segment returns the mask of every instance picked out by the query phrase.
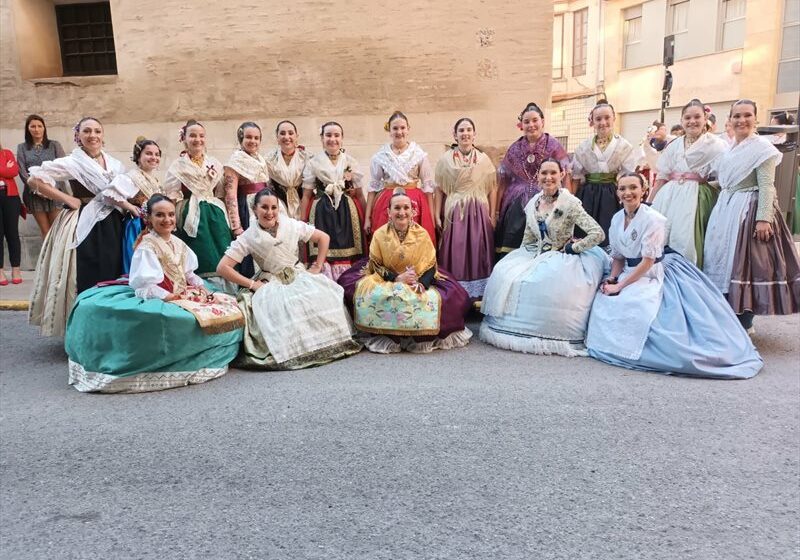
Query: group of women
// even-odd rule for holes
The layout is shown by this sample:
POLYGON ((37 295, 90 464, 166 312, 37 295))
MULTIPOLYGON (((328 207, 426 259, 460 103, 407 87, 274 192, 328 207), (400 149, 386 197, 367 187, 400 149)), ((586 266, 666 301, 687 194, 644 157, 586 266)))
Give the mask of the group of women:
POLYGON ((454 142, 433 168, 425 151, 410 138, 410 120, 398 110, 384 125, 391 140, 372 157, 369 181, 344 146, 344 127, 332 120, 319 128, 322 150, 310 156, 299 143, 295 124, 282 120, 275 129, 278 147, 261 156, 262 130, 255 122, 245 122, 235 131, 239 146, 225 164, 206 153, 206 130, 200 122, 191 119, 179 131, 185 149, 169 167, 163 185, 154 176, 162 155, 154 140, 136 140, 132 171, 102 150, 103 128, 98 119, 84 117, 75 128, 75 151, 28 168, 26 186, 34 196, 65 205, 53 222, 38 261, 29 319, 47 335, 65 335, 72 384, 84 391, 143 391, 196 383, 222 375, 230 364, 255 369, 299 369, 358 353, 363 345, 373 352, 426 351, 464 347, 472 337, 464 319, 474 301, 482 299, 481 339, 498 347, 530 353, 588 356, 628 368, 720 378, 744 378, 756 375, 763 363, 746 333, 754 314, 795 313, 800 299, 800 266, 773 192, 776 151, 755 135, 755 103, 741 99, 730 109, 738 143, 727 152, 706 134, 704 106, 695 99, 682 109, 686 135, 665 150, 648 206, 648 183, 637 172, 633 147, 614 132, 614 107, 601 101, 588 117, 596 133, 579 146, 572 161, 560 143, 544 131, 544 113, 534 102, 519 114, 520 138, 510 146, 498 170, 475 144, 476 126, 470 118, 460 118, 453 127, 454 142), (723 191, 715 207, 713 179, 723 191), (59 181, 70 181, 72 195, 57 186, 59 181))

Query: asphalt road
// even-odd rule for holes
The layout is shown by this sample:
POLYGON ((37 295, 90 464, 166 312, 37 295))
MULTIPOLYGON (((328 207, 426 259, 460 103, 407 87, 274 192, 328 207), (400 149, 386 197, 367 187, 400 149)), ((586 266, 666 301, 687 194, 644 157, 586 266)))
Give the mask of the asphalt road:
POLYGON ((26 324, 24 312, 1 312, 0 319, 0 557, 7 559, 255 558, 282 559, 793 559, 800 555, 800 326, 799 317, 757 318, 755 341, 767 363, 761 374, 749 381, 716 381, 679 378, 622 370, 584 358, 538 357, 501 351, 474 340, 467 349, 423 355, 360 355, 323 367, 297 372, 234 372, 204 385, 140 395, 82 395, 69 386, 61 341, 41 338, 26 324))

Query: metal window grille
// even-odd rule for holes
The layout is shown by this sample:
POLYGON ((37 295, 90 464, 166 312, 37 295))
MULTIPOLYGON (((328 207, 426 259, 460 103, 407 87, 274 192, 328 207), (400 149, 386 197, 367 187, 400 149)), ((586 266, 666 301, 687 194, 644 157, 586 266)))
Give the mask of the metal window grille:
POLYGON ((56 5, 56 15, 64 76, 99 75, 117 74, 117 67, 109 1, 85 4, 56 5))

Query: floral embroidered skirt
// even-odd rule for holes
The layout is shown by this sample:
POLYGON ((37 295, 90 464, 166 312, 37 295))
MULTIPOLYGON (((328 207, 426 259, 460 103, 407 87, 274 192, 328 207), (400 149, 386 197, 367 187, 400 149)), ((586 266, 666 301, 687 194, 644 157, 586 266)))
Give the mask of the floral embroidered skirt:
POLYGON ((421 294, 414 292, 405 284, 386 281, 375 274, 365 276, 361 273, 368 260, 363 259, 340 276, 339 283, 344 289, 345 300, 355 319, 356 328, 365 332, 395 336, 412 336, 417 340, 423 340, 427 337, 443 338, 465 329, 465 317, 471 306, 469 294, 447 271, 440 270, 439 275, 430 288, 421 294))

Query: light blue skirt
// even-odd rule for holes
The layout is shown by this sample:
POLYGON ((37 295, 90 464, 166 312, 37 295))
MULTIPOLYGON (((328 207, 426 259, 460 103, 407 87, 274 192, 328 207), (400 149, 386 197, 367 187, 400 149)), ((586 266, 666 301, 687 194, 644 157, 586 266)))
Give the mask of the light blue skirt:
POLYGON ((588 348, 589 355, 603 362, 626 368, 675 375, 724 379, 744 379, 754 377, 763 368, 763 361, 734 313, 720 292, 701 271, 676 252, 664 255, 664 280, 661 306, 653 322, 639 359, 631 360, 588 348))
POLYGON ((534 354, 556 354, 570 357, 587 355, 584 340, 592 302, 603 275, 608 258, 602 249, 595 247, 576 255, 552 251, 533 256, 523 247, 512 252, 497 264, 491 276, 484 295, 484 318, 480 331, 481 340, 499 348, 534 354))

